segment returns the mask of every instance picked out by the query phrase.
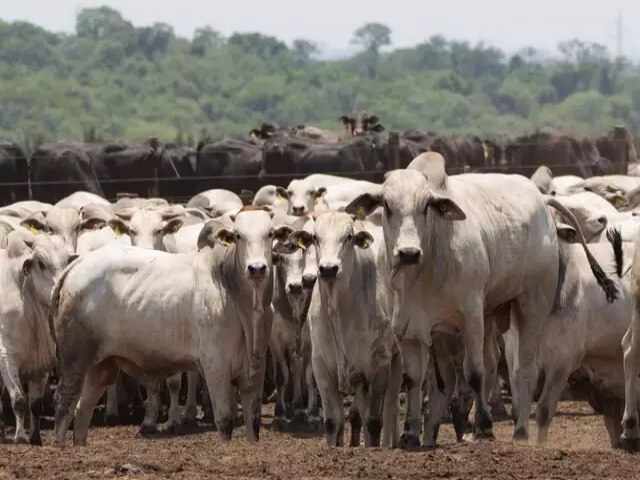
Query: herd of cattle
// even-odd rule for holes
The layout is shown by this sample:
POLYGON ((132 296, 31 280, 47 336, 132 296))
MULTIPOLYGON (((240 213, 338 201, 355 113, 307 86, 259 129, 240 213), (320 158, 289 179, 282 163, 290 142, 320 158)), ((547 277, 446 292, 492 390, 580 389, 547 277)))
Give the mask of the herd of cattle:
POLYGON ((73 419, 74 444, 85 445, 96 404, 105 396, 106 420, 116 420, 139 386, 147 391, 142 433, 156 432, 165 381, 169 396, 167 430, 196 421, 200 393, 222 439, 230 440, 240 405, 248 439, 258 441, 263 400, 275 397, 274 427, 286 429, 294 423, 324 430, 328 445, 343 445, 345 420, 351 421, 351 445, 384 446, 407 448, 436 445, 440 423, 451 417, 459 441, 470 426, 475 438, 492 438, 492 415, 501 407, 503 389, 510 390, 515 439, 528 440, 530 409, 536 400, 537 443, 544 444, 560 397, 568 384, 573 397, 586 400, 603 416, 612 447, 639 448, 636 382, 640 352, 640 252, 634 254, 640 221, 640 176, 555 176, 548 167, 540 167, 533 176, 473 173, 448 176, 441 154, 425 151, 401 169, 389 170, 380 184, 317 173, 290 182, 287 188, 271 185, 260 188, 249 205, 228 189, 204 190, 184 204, 172 204, 162 198, 121 197, 113 204, 92 192, 78 191, 53 204, 25 200, 0 208, 0 371, 16 420, 15 442, 28 441, 24 417, 30 412, 29 443, 41 444, 40 418, 49 384, 55 379, 55 444, 62 445, 73 419), (179 404, 183 371, 187 380, 185 406, 179 404), (401 436, 399 430, 400 398, 404 398, 405 420, 401 436))
POLYGON ((547 165, 558 174, 576 174, 586 178, 595 175, 627 173, 627 165, 637 163, 632 137, 625 127, 617 127, 602 135, 582 138, 544 130, 527 135, 485 139, 470 135, 450 137, 428 131, 386 132, 378 117, 362 111, 340 116, 341 130, 329 131, 307 125, 298 125, 282 128, 266 123, 252 131, 246 139, 205 139, 193 148, 151 139, 141 142, 84 143, 64 140, 41 145, 28 155, 14 142, 0 140, 0 202, 8 203, 27 198, 54 203, 74 191, 86 191, 114 200, 118 192, 131 192, 143 197, 161 197, 182 201, 207 188, 224 188, 239 192, 244 189, 254 191, 267 184, 286 185, 291 179, 314 173, 334 174, 380 182, 385 171, 406 167, 417 155, 429 150, 444 155, 450 173, 475 172, 499 172, 520 173, 529 177, 538 166, 547 165))

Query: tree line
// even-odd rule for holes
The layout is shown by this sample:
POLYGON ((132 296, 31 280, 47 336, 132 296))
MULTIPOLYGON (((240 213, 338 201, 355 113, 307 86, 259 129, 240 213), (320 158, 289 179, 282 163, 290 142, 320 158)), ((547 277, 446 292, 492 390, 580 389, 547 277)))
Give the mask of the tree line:
POLYGON ((191 145, 204 136, 243 135, 264 121, 286 125, 304 122, 326 128, 337 128, 339 114, 363 109, 376 114, 388 130, 426 129, 448 134, 506 135, 550 127, 581 134, 606 130, 616 124, 625 124, 634 131, 640 130, 640 67, 625 58, 614 58, 604 46, 575 39, 560 43, 556 57, 547 59, 531 47, 510 55, 488 44, 451 40, 435 34, 416 47, 391 49, 393 32, 382 23, 365 24, 354 32, 353 42, 360 49, 352 57, 338 60, 318 60, 318 45, 300 38, 289 45, 275 37, 256 33, 235 33, 227 38, 210 26, 199 28, 190 39, 177 36, 171 26, 162 22, 139 28, 109 7, 82 9, 77 16, 75 34, 54 33, 27 22, 0 22, 0 136, 12 138, 28 148, 48 140, 63 138, 90 141, 154 136, 191 145))

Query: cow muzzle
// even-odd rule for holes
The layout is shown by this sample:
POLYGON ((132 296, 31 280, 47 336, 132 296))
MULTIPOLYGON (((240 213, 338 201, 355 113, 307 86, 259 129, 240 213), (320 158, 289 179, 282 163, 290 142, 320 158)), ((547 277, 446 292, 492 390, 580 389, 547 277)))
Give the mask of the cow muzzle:
POLYGON ((315 284, 317 276, 313 274, 304 274, 302 277, 302 284, 304 289, 308 289, 309 290, 313 288, 315 284))
POLYGON ((321 279, 333 279, 337 278, 339 267, 337 264, 331 263, 324 263, 319 265, 319 271, 321 279))
POLYGON ((294 216, 302 216, 306 214, 306 207, 302 206, 293 206, 292 208, 292 212, 294 216))
POLYGON ((398 258, 401 264, 408 265, 414 265, 419 263, 422 256, 422 250, 418 248, 407 247, 398 249, 398 258))
POLYGON ((265 277, 267 273, 267 266, 265 263, 261 263, 255 262, 257 263, 252 263, 247 266, 247 273, 250 279, 261 279, 265 277))
POLYGON ((291 282, 287 284, 286 289, 286 293, 292 295, 301 295, 303 292, 303 284, 301 283, 295 282, 291 282))

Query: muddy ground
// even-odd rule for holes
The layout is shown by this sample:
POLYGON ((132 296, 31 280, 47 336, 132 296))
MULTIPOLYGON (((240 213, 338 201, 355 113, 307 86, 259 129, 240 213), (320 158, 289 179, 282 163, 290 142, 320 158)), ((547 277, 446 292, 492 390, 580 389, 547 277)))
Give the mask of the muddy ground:
MULTIPOLYGON (((495 427, 496 441, 456 444, 451 425, 444 425, 440 431, 440 448, 435 451, 407 452, 396 450, 353 448, 328 448, 322 437, 304 437, 270 431, 271 409, 266 406, 260 444, 250 444, 244 438, 244 427, 236 429, 232 443, 222 443, 210 428, 201 427, 179 437, 160 433, 145 440, 137 435, 137 427, 91 427, 88 447, 59 449, 50 446, 38 447, 6 444, 0 446, 0 478, 49 478, 53 479, 100 478, 173 478, 177 479, 218 478, 318 479, 363 478, 367 479, 448 478, 524 479, 529 478, 640 478, 640 456, 610 450, 602 419, 585 403, 561 402, 559 414, 551 426, 550 446, 545 449, 511 443, 512 426, 509 421, 497 421, 495 427)), ((51 429, 44 432, 45 445, 51 443, 51 429)))

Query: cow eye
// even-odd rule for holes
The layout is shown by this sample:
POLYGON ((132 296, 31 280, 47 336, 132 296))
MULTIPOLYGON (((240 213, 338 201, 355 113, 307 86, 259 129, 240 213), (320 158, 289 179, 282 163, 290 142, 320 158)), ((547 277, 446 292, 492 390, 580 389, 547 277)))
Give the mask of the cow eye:
POLYGON ((273 232, 270 231, 268 234, 268 238, 271 238, 269 239, 273 238, 273 232))
POLYGON ((130 230, 131 237, 132 236, 137 236, 138 232, 135 230, 130 230))
POLYGON ((351 241, 353 238, 353 233, 352 235, 351 233, 347 235, 346 239, 347 241, 351 241))
POLYGON ((241 240, 241 238, 240 234, 235 233, 237 234, 235 234, 236 240, 241 240))
POLYGON ((46 266, 44 262, 42 260, 38 260, 38 265, 41 270, 46 270, 46 266))

